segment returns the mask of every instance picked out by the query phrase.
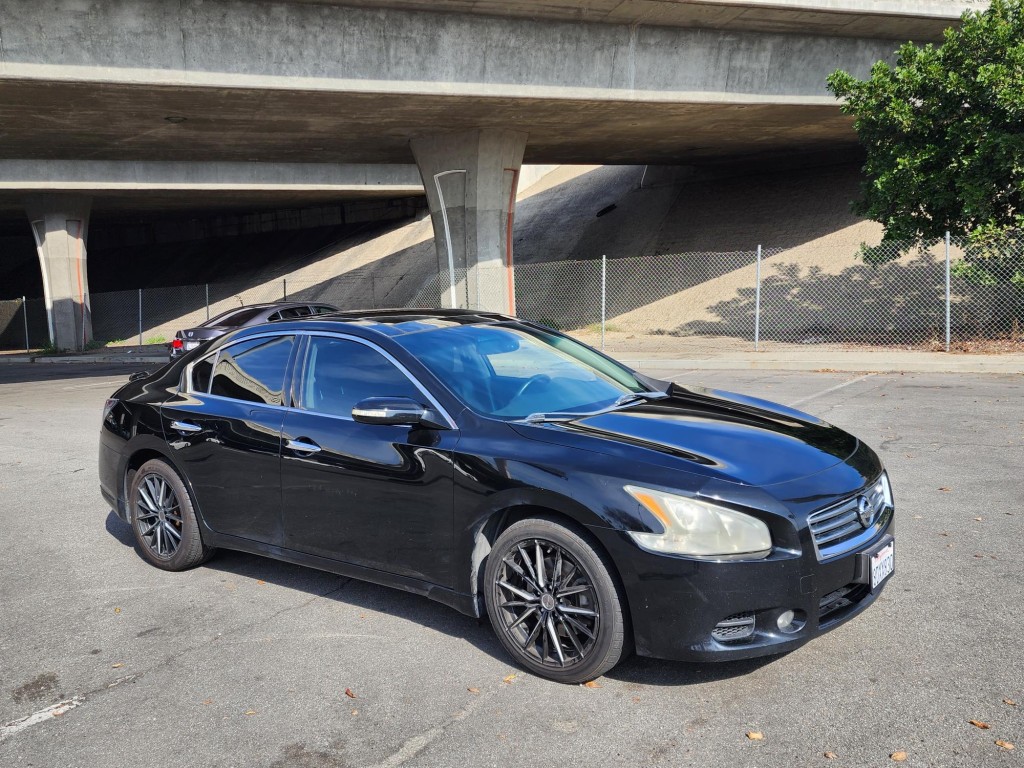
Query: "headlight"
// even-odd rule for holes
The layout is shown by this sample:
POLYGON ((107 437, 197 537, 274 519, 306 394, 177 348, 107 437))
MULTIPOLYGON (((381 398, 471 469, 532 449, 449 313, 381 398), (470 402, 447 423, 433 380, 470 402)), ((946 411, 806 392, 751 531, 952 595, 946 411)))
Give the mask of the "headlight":
POLYGON ((625 490, 656 517, 664 527, 662 533, 629 532, 636 543, 652 552, 679 554, 701 557, 765 557, 771 552, 771 537, 767 525, 758 519, 740 512, 701 501, 656 490, 633 486, 625 486, 625 490))
POLYGON ((887 472, 883 472, 878 482, 882 496, 884 506, 894 510, 894 503, 892 491, 887 472))

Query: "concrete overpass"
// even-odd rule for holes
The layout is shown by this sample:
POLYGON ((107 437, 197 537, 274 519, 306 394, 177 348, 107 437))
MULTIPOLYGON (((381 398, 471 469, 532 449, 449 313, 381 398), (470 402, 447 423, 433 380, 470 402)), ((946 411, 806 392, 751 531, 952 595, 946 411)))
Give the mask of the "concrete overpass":
POLYGON ((687 165, 796 163, 855 151, 855 136, 823 82, 838 67, 862 74, 904 39, 934 40, 973 3, 930 0, 558 0, 503 2, 492 0, 323 0, 292 3, 246 0, 6 0, 0 10, 0 211, 28 211, 37 239, 56 345, 78 347, 90 336, 85 260, 89 210, 177 196, 304 194, 308 198, 408 193, 410 187, 425 189, 433 220, 440 267, 472 271, 455 300, 473 306, 507 309, 512 216, 520 166, 526 163, 641 163, 687 165))

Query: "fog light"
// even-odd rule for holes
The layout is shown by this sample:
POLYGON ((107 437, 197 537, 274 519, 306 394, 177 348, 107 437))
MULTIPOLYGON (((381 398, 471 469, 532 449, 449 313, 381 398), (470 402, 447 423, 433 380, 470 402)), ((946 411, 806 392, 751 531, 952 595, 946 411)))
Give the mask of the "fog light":
POLYGON ((777 626, 780 631, 787 634, 792 634, 800 631, 806 625, 807 617, 804 611, 797 609, 783 611, 777 618, 777 626))

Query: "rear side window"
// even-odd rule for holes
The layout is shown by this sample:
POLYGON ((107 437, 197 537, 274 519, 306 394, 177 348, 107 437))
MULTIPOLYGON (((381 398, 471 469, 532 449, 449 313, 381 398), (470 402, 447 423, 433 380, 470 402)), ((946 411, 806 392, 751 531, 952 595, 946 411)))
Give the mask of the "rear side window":
POLYGON ((419 402, 424 402, 424 396, 408 377, 380 352, 361 343, 335 338, 314 336, 310 338, 299 404, 305 409, 334 415, 350 417, 352 409, 358 402, 369 397, 407 397, 419 402))
POLYGON ((212 355, 195 363, 192 368, 190 388, 191 392, 208 392, 213 368, 213 357, 212 355))
MULTIPOLYGON (((251 402, 282 406, 284 379, 294 342, 294 336, 279 336, 250 339, 224 348, 220 351, 213 374, 210 394, 251 402)), ((193 368, 193 383, 197 378, 193 368)))
POLYGON ((283 319, 285 320, 308 316, 310 312, 308 307, 302 306, 283 309, 273 315, 268 319, 275 320, 283 319))
POLYGON ((317 305, 312 307, 313 314, 326 314, 338 311, 334 307, 322 305, 317 305))

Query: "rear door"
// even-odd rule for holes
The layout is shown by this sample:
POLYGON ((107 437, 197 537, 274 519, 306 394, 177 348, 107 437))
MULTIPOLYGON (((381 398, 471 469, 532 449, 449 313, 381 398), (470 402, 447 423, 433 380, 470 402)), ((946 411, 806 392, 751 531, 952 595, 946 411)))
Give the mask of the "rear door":
POLYGON ((295 405, 286 415, 283 431, 282 488, 286 546, 292 549, 447 586, 452 585, 453 513, 453 469, 451 455, 458 438, 458 431, 406 426, 360 424, 351 418, 352 406, 369 396, 406 396, 429 407, 435 406, 426 393, 396 361, 374 345, 354 337, 312 335, 308 339, 295 388, 295 405))
POLYGON ((162 406, 161 415, 166 438, 193 491, 204 521, 214 531, 279 546, 283 539, 280 499, 281 430, 284 418, 283 396, 296 344, 294 335, 267 334, 234 343, 192 364, 189 369, 187 386, 162 406))

